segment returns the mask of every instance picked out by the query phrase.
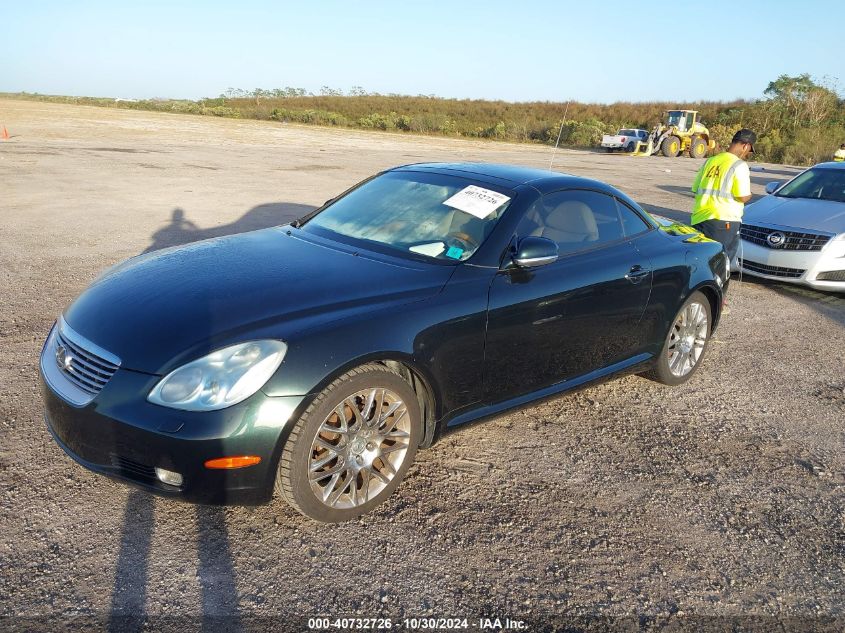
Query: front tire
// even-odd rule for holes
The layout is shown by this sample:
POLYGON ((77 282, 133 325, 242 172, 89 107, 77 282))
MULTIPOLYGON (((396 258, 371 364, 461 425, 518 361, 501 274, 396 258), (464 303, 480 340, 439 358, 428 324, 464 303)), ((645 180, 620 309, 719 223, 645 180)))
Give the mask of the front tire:
POLYGON ((652 369, 645 375, 649 378, 667 385, 679 385, 687 381, 699 367, 705 355, 712 327, 712 311, 709 301, 703 293, 697 291, 691 295, 677 313, 666 336, 663 347, 652 369))
POLYGON ((275 488, 293 508, 312 519, 323 522, 338 522, 350 520, 372 510, 389 497, 401 482, 414 459, 421 435, 421 416, 416 394, 402 377, 382 365, 370 364, 351 370, 334 381, 319 394, 296 423, 283 448, 275 488))
POLYGON ((681 151, 681 140, 676 136, 667 136, 660 145, 660 150, 666 158, 675 158, 681 151))
POLYGON ((681 146, 680 139, 674 135, 670 135, 664 139, 661 145, 661 151, 665 157, 676 158, 680 152, 681 146))

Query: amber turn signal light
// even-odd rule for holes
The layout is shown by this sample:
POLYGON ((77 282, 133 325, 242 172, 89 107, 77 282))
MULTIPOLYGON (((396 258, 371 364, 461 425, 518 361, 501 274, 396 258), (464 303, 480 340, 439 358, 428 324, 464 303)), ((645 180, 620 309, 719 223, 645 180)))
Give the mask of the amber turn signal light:
POLYGON ((235 456, 231 457, 226 457, 207 460, 204 464, 206 468, 213 469, 234 469, 246 467, 257 464, 261 461, 261 458, 257 456, 235 456))

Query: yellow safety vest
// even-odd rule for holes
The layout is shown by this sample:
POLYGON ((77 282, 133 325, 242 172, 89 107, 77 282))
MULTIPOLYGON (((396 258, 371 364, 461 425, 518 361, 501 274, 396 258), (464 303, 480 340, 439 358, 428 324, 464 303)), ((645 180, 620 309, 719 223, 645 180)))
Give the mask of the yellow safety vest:
POLYGON ((738 181, 735 177, 737 169, 746 163, 730 152, 723 152, 708 159, 697 174, 692 187, 692 192, 696 195, 691 220, 692 225, 709 220, 741 221, 745 204, 735 199, 735 195, 743 195, 738 181))
POLYGON ((834 161, 838 162, 842 162, 845 161, 845 150, 841 149, 840 149, 835 152, 834 157, 834 161))

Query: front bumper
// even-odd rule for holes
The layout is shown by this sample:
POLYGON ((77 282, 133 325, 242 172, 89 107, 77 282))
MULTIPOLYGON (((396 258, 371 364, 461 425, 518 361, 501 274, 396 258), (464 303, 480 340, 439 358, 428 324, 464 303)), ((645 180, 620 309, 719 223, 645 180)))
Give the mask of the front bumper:
POLYGON ((845 270, 845 257, 833 257, 823 251, 787 251, 765 247, 742 239, 738 256, 743 273, 778 281, 805 285, 821 290, 845 292, 845 281, 836 281, 824 280, 825 274, 845 270))
POLYGON ((90 470, 140 487, 157 494, 199 503, 222 504, 254 504, 268 501, 272 495, 281 444, 306 397, 268 397, 260 391, 238 405, 214 412, 185 412, 155 405, 146 401, 146 396, 159 377, 119 368, 104 388, 90 403, 82 407, 74 406, 60 397, 45 379, 42 368, 41 385, 45 408, 45 423, 56 441, 72 458, 90 470), (229 470, 208 469, 204 465, 206 460, 235 455, 255 455, 261 458, 260 463, 249 467, 229 470), (154 474, 157 466, 183 475, 183 482, 179 487, 162 483, 154 474))

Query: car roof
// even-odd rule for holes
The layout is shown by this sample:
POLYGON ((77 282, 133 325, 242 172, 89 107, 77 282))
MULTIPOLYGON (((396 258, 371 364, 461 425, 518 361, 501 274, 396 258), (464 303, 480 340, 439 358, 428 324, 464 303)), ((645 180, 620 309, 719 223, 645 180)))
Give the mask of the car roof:
POLYGON ((821 167, 827 169, 845 169, 845 162, 839 161, 840 162, 830 161, 828 162, 824 162, 816 164, 811 168, 821 167))
POLYGON ((563 188, 579 187, 614 191, 612 187, 602 182, 565 173, 513 165, 490 163, 420 163, 401 166, 389 171, 425 171, 449 175, 470 176, 480 179, 488 179, 512 188, 521 185, 530 185, 543 193, 563 188))

